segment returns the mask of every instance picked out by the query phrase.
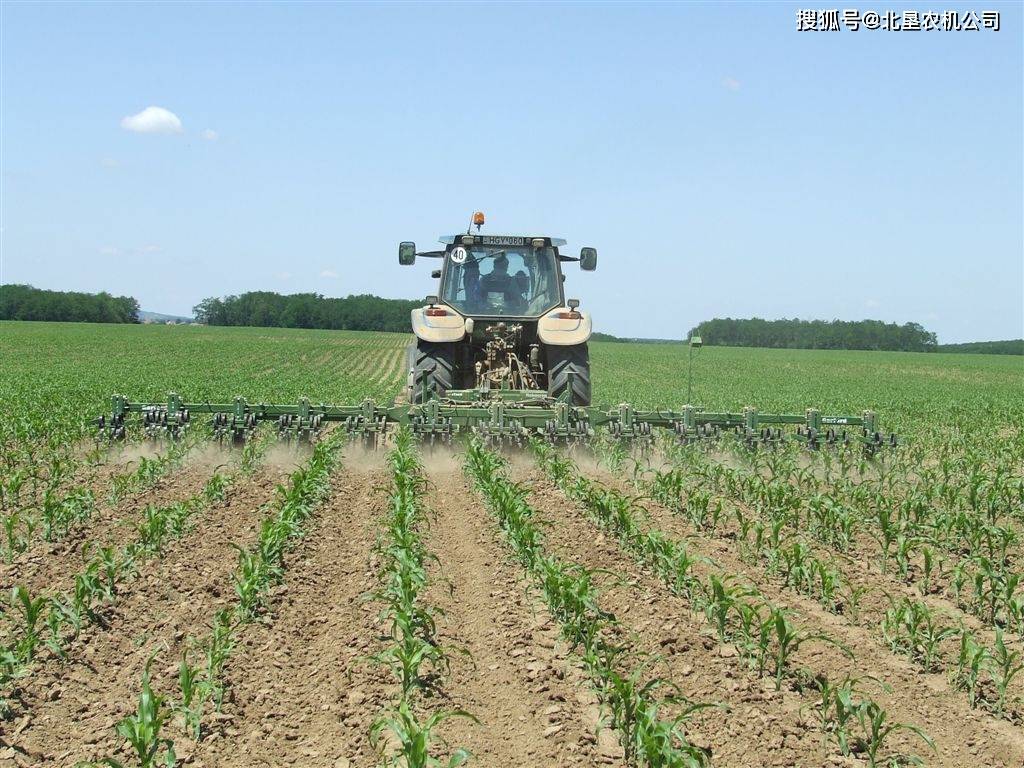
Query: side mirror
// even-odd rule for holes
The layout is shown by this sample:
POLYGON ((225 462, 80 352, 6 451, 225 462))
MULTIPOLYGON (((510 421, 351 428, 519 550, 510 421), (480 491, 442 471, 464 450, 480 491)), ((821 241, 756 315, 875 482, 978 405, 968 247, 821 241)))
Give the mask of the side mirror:
POLYGON ((585 247, 581 249, 580 256, 580 266, 582 270, 589 271, 595 271, 597 264, 597 249, 590 247, 585 247))
POLYGON ((414 264, 415 261, 416 251, 415 243, 411 242, 401 242, 399 248, 399 261, 400 265, 406 266, 414 264))

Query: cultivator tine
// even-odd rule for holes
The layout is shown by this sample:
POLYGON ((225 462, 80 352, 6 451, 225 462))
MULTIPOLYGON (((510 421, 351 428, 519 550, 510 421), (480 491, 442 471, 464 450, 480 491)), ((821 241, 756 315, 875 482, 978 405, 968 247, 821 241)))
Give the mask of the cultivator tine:
POLYGON ((277 419, 277 434, 278 440, 289 444, 313 444, 318 438, 323 422, 323 413, 314 412, 308 399, 302 398, 294 412, 280 414, 277 419))
POLYGON ((122 395, 113 395, 111 399, 111 414, 107 415, 101 415, 97 420, 98 438, 110 441, 123 441, 126 436, 126 428, 125 417, 129 400, 122 395))
POLYGON ((214 411, 211 425, 214 439, 221 445, 244 445, 251 437, 256 428, 257 422, 255 414, 251 412, 245 398, 236 397, 230 409, 214 411))

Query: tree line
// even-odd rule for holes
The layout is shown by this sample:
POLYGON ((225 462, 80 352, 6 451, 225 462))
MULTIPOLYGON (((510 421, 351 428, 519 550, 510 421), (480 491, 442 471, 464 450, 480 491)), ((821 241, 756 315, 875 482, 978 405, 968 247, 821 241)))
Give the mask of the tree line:
POLYGON ((330 298, 314 293, 283 295, 272 292, 249 292, 239 295, 205 299, 193 308, 196 321, 210 325, 308 328, 319 329, 410 332, 410 310, 423 305, 421 301, 386 299, 371 295, 353 295, 343 298, 330 298))
POLYGON ((103 292, 96 294, 38 289, 28 285, 9 284, 0 286, 0 320, 56 321, 104 323, 138 323, 139 302, 132 297, 116 296, 103 292))
POLYGON ((698 324, 689 334, 701 337, 704 344, 718 346, 737 346, 779 348, 881 350, 924 352, 936 350, 937 336, 917 323, 894 324, 875 320, 849 321, 834 320, 830 321, 789 319, 780 320, 717 318, 698 324))
POLYGON ((1024 355, 1024 339, 1007 340, 950 344, 939 345, 936 351, 943 352, 973 354, 1024 355))

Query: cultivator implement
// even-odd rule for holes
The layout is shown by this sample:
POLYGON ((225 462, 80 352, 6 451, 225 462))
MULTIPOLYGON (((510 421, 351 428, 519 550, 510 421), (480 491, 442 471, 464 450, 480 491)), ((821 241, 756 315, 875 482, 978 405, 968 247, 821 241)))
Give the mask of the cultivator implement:
POLYGON ((293 405, 251 403, 240 397, 229 403, 187 402, 172 392, 166 402, 136 402, 118 394, 112 398, 111 413, 98 419, 100 435, 109 440, 125 439, 127 423, 138 413, 147 436, 177 438, 193 427, 193 416, 208 415, 214 439, 238 445, 251 437, 260 423, 275 423, 278 439, 290 442, 314 442, 328 423, 373 447, 385 441, 392 428, 405 424, 423 443, 447 443, 460 436, 474 435, 489 444, 521 445, 534 437, 561 444, 585 444, 602 435, 625 443, 649 444, 657 433, 665 433, 684 443, 715 441, 729 434, 751 447, 775 445, 793 439, 812 450, 827 446, 859 444, 870 452, 897 445, 897 436, 880 432, 876 413, 867 410, 858 415, 829 415, 810 408, 800 415, 763 413, 749 407, 740 412, 710 412, 688 405, 676 410, 638 410, 625 403, 611 408, 571 405, 567 399, 551 399, 535 392, 516 390, 462 390, 448 392, 444 399, 432 398, 421 404, 379 404, 368 398, 358 405, 313 404, 305 398, 293 405))

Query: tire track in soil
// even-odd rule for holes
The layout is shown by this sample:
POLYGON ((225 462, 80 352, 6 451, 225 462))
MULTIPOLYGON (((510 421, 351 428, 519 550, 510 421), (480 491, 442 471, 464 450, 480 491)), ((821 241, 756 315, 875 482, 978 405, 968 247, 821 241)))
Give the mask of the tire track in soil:
POLYGON ((369 727, 395 688, 388 672, 367 657, 379 649, 382 632, 375 605, 361 598, 377 585, 372 549, 386 500, 387 478, 385 471, 346 460, 334 481, 332 493, 296 552, 291 557, 284 584, 276 593, 271 622, 242 627, 238 645, 227 663, 226 678, 229 687, 222 717, 223 730, 214 732, 195 747, 192 766, 254 767, 287 765, 344 767, 378 765, 377 755, 368 743, 369 727))
MULTIPOLYGON (((217 610, 233 602, 231 575, 236 563, 230 543, 246 544, 255 540, 262 506, 273 498, 275 484, 283 478, 278 472, 261 468, 253 478, 241 480, 223 503, 206 508, 195 517, 190 532, 169 542, 162 556, 142 562, 137 578, 127 582, 109 614, 107 628, 87 627, 69 649, 69 663, 48 659, 25 684, 23 714, 13 724, 11 736, 4 736, 21 752, 12 765, 70 765, 109 756, 123 743, 113 731, 117 722, 136 707, 145 663, 154 651, 160 651, 151 668, 153 689, 158 693, 177 696, 177 666, 189 635, 204 635, 204 625, 217 610)), ((176 724, 167 735, 177 738, 176 724)))
MULTIPOLYGON (((901 742, 923 758, 927 765, 958 767, 976 764, 991 766, 1024 766, 1024 732, 1006 721, 993 718, 967 704, 965 693, 951 687, 943 673, 924 673, 909 660, 888 650, 871 630, 825 610, 814 600, 781 586, 761 569, 744 562, 734 550, 735 541, 695 533, 691 525, 670 510, 648 498, 641 502, 650 519, 647 529, 655 528, 672 537, 686 540, 691 551, 712 560, 725 572, 739 574, 776 605, 789 607, 797 612, 799 626, 813 632, 822 632, 839 640, 854 652, 856 659, 850 660, 833 648, 817 646, 815 670, 828 672, 831 678, 845 674, 876 676, 893 687, 889 694, 874 686, 865 686, 872 698, 886 709, 894 721, 912 723, 923 728, 936 742, 937 752, 933 753, 921 742, 909 737, 901 742)), ((582 474, 628 495, 635 495, 635 489, 606 470, 588 466, 582 474)), ((549 485, 550 490, 565 499, 554 487, 549 485)), ((809 660, 809 654, 801 654, 801 660, 809 660)), ((537 478, 540 485, 548 482, 537 478)))
POLYGON ((0 591, 9 592, 11 586, 24 585, 33 597, 43 594, 51 595, 69 589, 73 584, 74 577, 81 572, 90 552, 96 548, 106 546, 121 547, 136 537, 136 527, 146 506, 150 504, 163 505, 186 499, 201 491, 212 474, 212 467, 200 464, 183 467, 158 480, 155 486, 129 496, 110 506, 106 499, 108 491, 93 487, 97 500, 97 508, 90 520, 72 532, 68 537, 57 542, 41 542, 44 546, 25 553, 11 563, 0 565, 0 591))
MULTIPOLYGON (((464 709, 480 719, 480 725, 462 717, 447 721, 439 731, 451 748, 464 747, 474 753, 469 764, 483 768, 513 766, 591 766, 598 760, 595 734, 600 714, 596 695, 591 691, 581 670, 570 664, 568 652, 550 616, 541 607, 539 597, 526 593, 526 576, 499 539, 499 531, 480 497, 470 488, 457 468, 428 473, 430 488, 426 504, 432 515, 422 537, 428 552, 439 559, 431 564, 424 603, 442 610, 437 619, 441 646, 469 651, 470 658, 456 650, 449 652, 450 670, 441 679, 442 703, 427 697, 422 704, 426 711, 464 709)), ((620 752, 614 734, 605 731, 600 744, 612 758, 620 752)))

